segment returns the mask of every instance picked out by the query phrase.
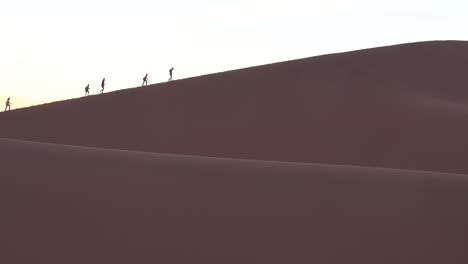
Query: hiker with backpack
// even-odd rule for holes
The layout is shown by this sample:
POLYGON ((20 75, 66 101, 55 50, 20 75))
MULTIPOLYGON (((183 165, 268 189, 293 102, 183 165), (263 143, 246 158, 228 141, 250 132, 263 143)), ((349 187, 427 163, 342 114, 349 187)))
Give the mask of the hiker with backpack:
POLYGON ((149 81, 148 76, 148 74, 146 74, 143 78, 143 82, 142 86, 147 85, 148 85, 148 79, 149 81))
POLYGON ((12 104, 10 100, 10 96, 5 103, 6 104, 5 111, 7 111, 7 108, 9 112, 11 110, 11 106, 12 104))
POLYGON ((85 88, 85 96, 88 95, 89 95, 89 89, 90 91, 89 83, 85 88))

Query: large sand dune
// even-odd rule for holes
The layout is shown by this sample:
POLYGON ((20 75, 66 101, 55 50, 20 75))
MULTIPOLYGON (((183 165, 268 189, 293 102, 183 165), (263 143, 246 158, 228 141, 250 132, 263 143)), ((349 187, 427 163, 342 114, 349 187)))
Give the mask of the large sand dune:
POLYGON ((2 214, 0 220, 2 248, 1 263, 271 263, 468 263, 468 210, 468 176, 462 175, 373 168, 209 158, 98 149, 7 140, 0 140, 0 155, 4 164, 0 180, 0 190, 2 214))
POLYGON ((468 173, 468 141, 468 75, 465 70, 468 63, 468 43, 447 41, 407 44, 310 58, 204 76, 90 97, 71 100, 0 114, 0 137, 107 148, 167 153, 268 160, 293 161, 400 168, 462 173, 468 173))
POLYGON ((22 264, 185 263, 219 264, 224 263, 425 263, 468 263, 468 140, 468 75, 464 73, 468 60, 468 43, 450 41, 417 43, 322 56, 232 71, 64 101, 0 113, 0 263, 22 264))

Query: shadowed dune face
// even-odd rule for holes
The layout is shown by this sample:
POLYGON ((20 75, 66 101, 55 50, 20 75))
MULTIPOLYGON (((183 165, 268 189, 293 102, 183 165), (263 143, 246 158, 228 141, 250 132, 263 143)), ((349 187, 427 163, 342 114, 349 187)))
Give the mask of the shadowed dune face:
POLYGON ((448 41, 417 43, 309 58, 188 79, 62 102, 0 114, 1 129, 0 137, 107 148, 220 157, 370 166, 462 173, 468 173, 468 140, 468 75, 465 70, 468 63, 468 43, 448 41))
POLYGON ((468 177, 461 175, 372 168, 206 158, 106 150, 16 141, 2 139, 0 143, 0 157, 3 165, 0 180, 0 229, 1 263, 142 263, 390 263, 467 263, 468 224, 468 177))
POLYGON ((305 263, 468 263, 468 212, 466 208, 468 201, 468 141, 468 89, 464 88, 468 80, 464 70, 468 60, 468 44, 464 42, 430 42, 388 47, 298 60, 205 76, 54 103, 0 114, 0 137, 13 139, 0 139, 1 174, 0 179, 0 263, 96 264, 107 263, 305 263), (421 171, 345 166, 354 165, 417 169, 421 171), (271 160, 265 161, 213 158, 226 157, 271 160), (211 157, 158 154, 149 152, 188 154, 211 157), (323 165, 283 161, 326 163, 342 165, 323 165), (24 139, 68 145, 11 140, 24 139))

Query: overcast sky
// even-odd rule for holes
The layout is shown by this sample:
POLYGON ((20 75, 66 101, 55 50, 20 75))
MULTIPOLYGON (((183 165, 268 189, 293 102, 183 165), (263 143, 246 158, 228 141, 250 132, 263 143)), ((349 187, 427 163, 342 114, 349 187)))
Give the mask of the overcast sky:
POLYGON ((2 0, 0 4, 0 96, 5 97, 26 96, 59 99, 78 97, 84 95, 84 88, 89 82, 92 94, 98 93, 101 79, 106 76, 107 83, 106 92, 141 85, 142 77, 148 72, 151 84, 168 80, 168 70, 174 66, 174 78, 177 79, 246 67, 337 52, 409 42, 431 40, 468 40, 468 1, 442 0, 438 1, 402 0, 381 1, 377 0, 289 0, 285 1, 265 0, 235 0, 229 1, 215 0, 82 0, 78 1, 56 0, 2 0))

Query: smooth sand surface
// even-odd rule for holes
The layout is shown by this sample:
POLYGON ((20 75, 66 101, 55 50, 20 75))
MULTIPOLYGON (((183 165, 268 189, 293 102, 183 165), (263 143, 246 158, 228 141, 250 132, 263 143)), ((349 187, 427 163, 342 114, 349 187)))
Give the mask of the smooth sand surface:
POLYGON ((468 263, 468 73, 468 43, 449 41, 417 43, 315 57, 209 75, 20 109, 0 115, 0 263, 16 264, 191 263, 215 264, 226 263, 331 263, 409 263, 468 263))
POLYGON ((0 156, 3 162, 0 189, 2 214, 0 221, 2 248, 1 263, 275 263, 468 263, 468 227, 468 176, 463 175, 374 168, 212 158, 110 150, 9 140, 1 139, 0 144, 0 156))
POLYGON ((0 112, 0 137, 75 145, 117 149, 206 156, 267 160, 290 161, 412 169, 459 173, 468 173, 468 140, 468 76, 466 68, 468 64, 468 42, 447 42, 416 43, 308 58, 154 85, 23 109, 6 114, 0 112))

